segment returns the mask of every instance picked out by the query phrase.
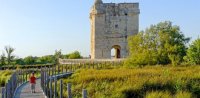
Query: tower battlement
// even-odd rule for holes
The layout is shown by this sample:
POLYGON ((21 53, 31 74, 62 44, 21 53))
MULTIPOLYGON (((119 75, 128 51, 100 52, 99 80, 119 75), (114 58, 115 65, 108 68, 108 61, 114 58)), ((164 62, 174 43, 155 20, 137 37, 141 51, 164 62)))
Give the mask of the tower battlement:
POLYGON ((111 13, 116 13, 118 15, 123 15, 123 12, 130 13, 134 13, 139 14, 140 10, 139 9, 139 3, 102 3, 98 4, 94 4, 91 10, 91 13, 93 14, 104 13, 104 14, 108 13, 106 14, 111 13))

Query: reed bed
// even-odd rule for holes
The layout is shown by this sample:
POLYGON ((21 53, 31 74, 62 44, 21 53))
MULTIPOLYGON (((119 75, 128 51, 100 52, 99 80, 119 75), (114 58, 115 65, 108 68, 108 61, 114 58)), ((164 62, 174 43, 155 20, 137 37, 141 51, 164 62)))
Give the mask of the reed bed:
MULTIPOLYGON (((145 66, 147 67, 139 68, 126 68, 104 69, 100 70, 94 69, 82 69, 73 74, 71 77, 64 79, 64 85, 67 85, 67 83, 72 83, 72 93, 74 98, 80 98, 82 89, 87 89, 89 98, 144 98, 195 98, 195 97, 199 98, 200 96, 200 66, 179 67, 175 67, 151 66, 145 66)), ((67 96, 66 92, 64 96, 67 96)))

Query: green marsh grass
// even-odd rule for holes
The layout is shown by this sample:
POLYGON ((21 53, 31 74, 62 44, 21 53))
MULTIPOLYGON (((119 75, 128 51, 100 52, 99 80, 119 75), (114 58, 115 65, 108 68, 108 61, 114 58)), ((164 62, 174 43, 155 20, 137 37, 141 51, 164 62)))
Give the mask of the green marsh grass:
POLYGON ((14 72, 11 70, 2 70, 4 71, 0 71, 0 86, 3 87, 5 86, 5 84, 11 76, 11 74, 14 72))
MULTIPOLYGON (((81 95, 82 89, 87 89, 88 91, 89 98, 144 98, 157 98, 156 95, 161 97, 157 97, 159 98, 182 98, 182 96, 186 96, 183 98, 191 98, 200 97, 200 66, 180 67, 174 67, 152 66, 146 66, 148 67, 138 68, 126 68, 104 69, 100 70, 92 69, 82 69, 78 71, 70 77, 66 79, 64 79, 64 85, 67 85, 67 83, 72 83, 72 93, 74 98, 79 98, 83 95, 81 95)), ((67 94, 64 95, 67 96, 67 94)))

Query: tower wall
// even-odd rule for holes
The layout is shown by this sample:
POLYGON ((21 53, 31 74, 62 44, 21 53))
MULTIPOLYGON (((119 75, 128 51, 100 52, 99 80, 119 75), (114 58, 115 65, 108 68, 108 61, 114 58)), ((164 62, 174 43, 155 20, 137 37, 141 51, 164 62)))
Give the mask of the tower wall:
POLYGON ((111 58, 111 49, 116 45, 120 47, 120 54, 122 58, 124 58, 128 56, 128 46, 127 40, 128 36, 130 36, 138 33, 139 23, 139 4, 137 3, 117 3, 119 4, 111 3, 95 3, 92 8, 90 13, 91 31, 91 58, 94 59, 107 59, 111 58))

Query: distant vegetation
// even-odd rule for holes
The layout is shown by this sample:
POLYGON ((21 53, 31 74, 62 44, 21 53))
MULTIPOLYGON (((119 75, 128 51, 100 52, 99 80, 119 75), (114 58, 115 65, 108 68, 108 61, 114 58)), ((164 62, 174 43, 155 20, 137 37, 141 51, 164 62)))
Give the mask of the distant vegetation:
POLYGON ((130 68, 108 69, 99 70, 91 69, 84 69, 79 71, 74 74, 69 78, 64 80, 65 82, 63 83, 72 83, 72 93, 74 98, 80 98, 81 96, 81 92, 83 88, 88 90, 88 94, 90 98, 195 98, 199 98, 200 96, 200 68, 199 66, 181 67, 172 67, 150 66, 145 66, 147 67, 139 68, 130 68))
POLYGON ((58 59, 60 58, 69 59, 79 59, 83 57, 81 56, 80 52, 76 51, 73 52, 68 54, 62 54, 61 50, 57 51, 57 49, 54 54, 55 55, 48 55, 40 57, 32 56, 28 56, 24 58, 18 58, 17 56, 13 55, 13 53, 15 49, 9 46, 6 46, 5 48, 6 54, 3 52, 0 56, 0 66, 7 65, 28 65, 43 64, 56 64, 58 63, 58 59))
POLYGON ((179 27, 180 26, 172 25, 172 22, 168 21, 165 22, 161 22, 156 25, 152 25, 144 31, 139 32, 138 34, 133 36, 129 37, 128 44, 129 44, 130 56, 126 62, 126 65, 133 66, 133 65, 137 66, 152 65, 162 65, 171 64, 175 66, 185 63, 186 64, 200 64, 200 40, 199 38, 194 41, 189 47, 189 50, 187 46, 187 45, 190 39, 184 36, 179 27))

